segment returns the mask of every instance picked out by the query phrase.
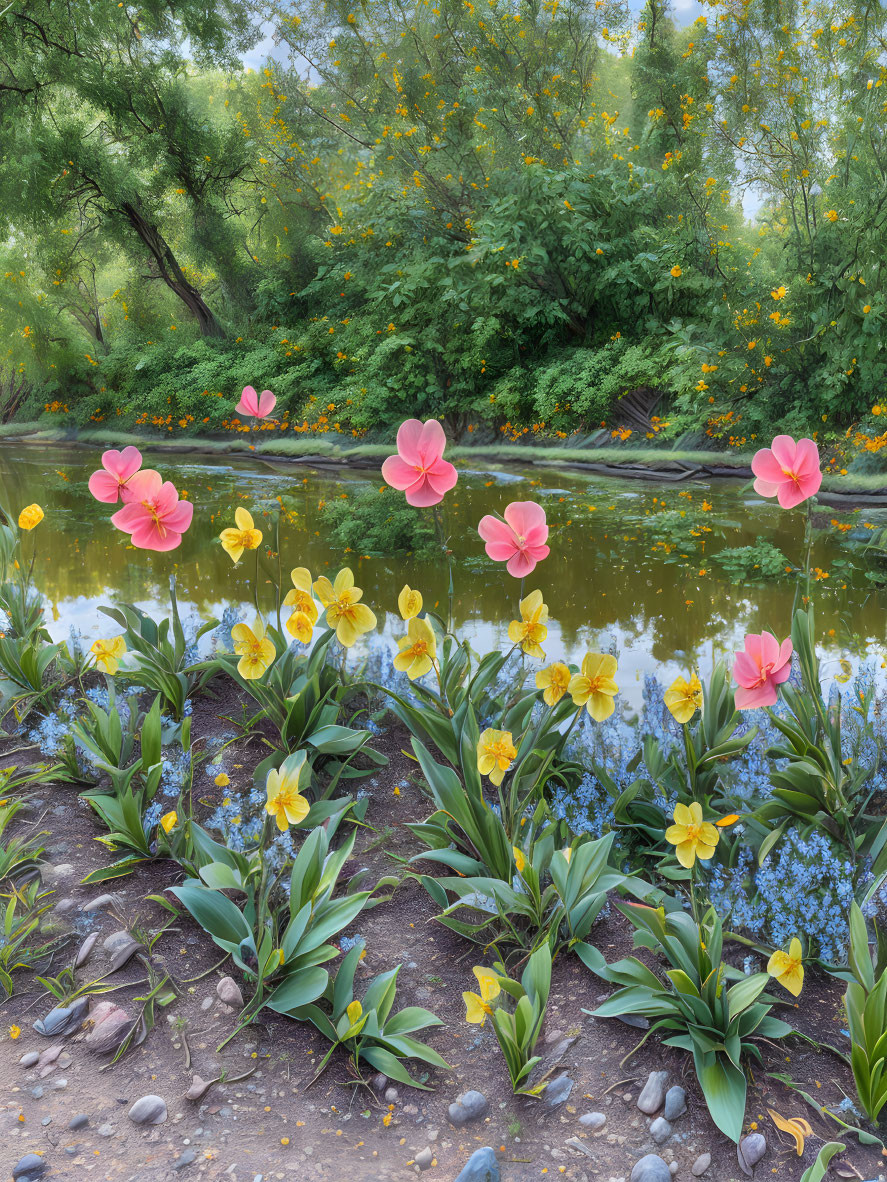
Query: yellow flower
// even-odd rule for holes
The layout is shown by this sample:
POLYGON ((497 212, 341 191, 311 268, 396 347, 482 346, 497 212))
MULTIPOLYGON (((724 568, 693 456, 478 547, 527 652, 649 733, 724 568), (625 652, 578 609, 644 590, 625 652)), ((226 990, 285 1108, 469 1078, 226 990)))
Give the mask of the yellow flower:
POLYGON ((688 869, 693 866, 697 858, 704 861, 711 859, 720 837, 718 830, 712 823, 704 822, 701 804, 695 801, 688 806, 678 803, 674 811, 674 824, 666 830, 665 837, 668 842, 676 847, 676 855, 681 865, 688 869))
POLYGON ((21 1030, 19 1026, 13 1024, 9 1028, 9 1037, 14 1040, 18 1038, 21 1034, 21 1030))
POLYGON ((527 864, 525 854, 518 848, 513 846, 512 850, 515 864, 519 873, 522 874, 527 864))
POLYGON ((161 817, 159 824, 165 833, 169 834, 176 825, 178 820, 177 814, 175 810, 172 810, 161 817))
POLYGON ((276 654, 276 647, 267 637, 264 622, 257 616, 251 629, 246 623, 238 623, 231 629, 235 653, 241 658, 237 667, 238 673, 245 679, 251 680, 261 677, 274 661, 276 654))
POLYGON ((477 748, 477 766, 480 773, 489 777, 493 784, 500 785, 517 752, 514 746, 511 732, 487 728, 480 736, 477 748))
POLYGON ((615 708, 614 697, 619 691, 614 679, 617 668, 616 658, 609 654, 587 653, 583 659, 580 673, 573 675, 568 686, 574 704, 578 707, 585 705, 591 717, 596 721, 603 721, 611 715, 615 708))
POLYGON ((797 937, 793 937, 790 942, 788 952, 777 950, 770 957, 767 966, 767 972, 793 995, 797 997, 801 993, 804 977, 802 944, 797 937))
POLYGON ((107 639, 98 639, 91 645, 90 652, 95 658, 96 667, 109 675, 113 675, 118 671, 120 658, 127 652, 127 646, 123 635, 107 639))
POLYGON ((398 609, 403 620, 409 620, 418 615, 422 609, 423 603, 423 598, 420 591, 410 588, 408 584, 405 584, 398 596, 398 609))
POLYGON ((466 1006, 466 1021, 472 1024, 477 1024, 483 1026, 487 1015, 491 1015, 493 1011, 490 1002, 494 1001, 500 994, 501 990, 497 974, 491 969, 480 967, 474 967, 473 972, 478 982, 479 994, 468 991, 463 992, 462 996, 466 1006))
POLYGON ((786 286, 782 285, 771 291, 771 295, 774 300, 778 301, 784 298, 787 293, 786 286))
POLYGON ((326 610, 326 618, 328 625, 336 630, 337 639, 345 647, 351 647, 361 635, 376 628, 376 616, 368 606, 359 602, 363 594, 362 590, 354 585, 353 571, 346 567, 339 571, 333 584, 325 575, 315 581, 314 590, 326 610))
POLYGON ((215 786, 224 787, 229 786, 230 779, 226 773, 220 772, 214 779, 215 786))
POLYGON ((828 220, 833 223, 837 221, 839 216, 837 211, 833 209, 826 211, 825 215, 828 220))
POLYGON ((245 550, 256 550, 261 543, 263 535, 261 531, 255 528, 252 516, 244 507, 238 507, 235 511, 236 528, 225 528, 220 535, 221 545, 236 564, 245 550))
POLYGON ((571 678, 571 674, 567 665, 561 662, 557 662, 535 674, 536 687, 543 690, 543 699, 547 705, 552 706, 556 705, 568 690, 571 678))
POLYGON ((288 631, 298 642, 307 646, 311 641, 313 634, 313 624, 310 618, 305 612, 299 611, 295 611, 289 617, 286 622, 286 627, 288 631))
POLYGON ((515 620, 510 623, 508 629, 508 636, 513 644, 519 644, 525 654, 544 660, 546 655, 540 646, 547 636, 546 622, 549 614, 549 609, 543 601, 542 592, 536 589, 519 602, 521 620, 515 620))
POLYGON ((361 1002, 355 998, 346 1008, 346 1015, 352 1028, 359 1020, 362 1016, 363 1012, 361 1002))
POLYGON ((698 709, 702 708, 703 699, 701 682, 695 671, 688 681, 679 675, 664 694, 664 701, 666 706, 677 721, 682 724, 688 723, 698 709))
MULTIPOLYGON (((296 615, 301 614, 306 616, 313 630, 313 626, 317 621, 319 612, 312 594, 312 582, 310 573, 306 567, 292 568, 291 575, 293 589, 288 592, 283 601, 284 605, 292 608, 292 614, 290 619, 287 623, 288 630, 301 641, 302 636, 294 630, 293 619, 296 615)), ((299 631, 304 633, 304 625, 299 624, 299 631)))
POLYGON ((36 527, 44 518, 44 510, 36 503, 28 506, 21 511, 18 520, 18 525, 20 529, 29 531, 36 527))
POLYGON ((299 791, 300 772, 305 763, 305 756, 301 754, 287 757, 279 770, 271 768, 266 779, 266 812, 275 818, 278 829, 283 832, 291 825, 302 823, 309 811, 309 802, 299 791))
POLYGON ((680 266, 676 264, 676 265, 671 268, 670 273, 673 278, 677 278, 681 276, 682 270, 680 266))
POLYGON ((415 617, 409 618, 408 635, 397 640, 399 651, 393 659, 394 666, 398 671, 406 673, 410 680, 423 676, 432 668, 436 654, 436 637, 427 619, 415 617))

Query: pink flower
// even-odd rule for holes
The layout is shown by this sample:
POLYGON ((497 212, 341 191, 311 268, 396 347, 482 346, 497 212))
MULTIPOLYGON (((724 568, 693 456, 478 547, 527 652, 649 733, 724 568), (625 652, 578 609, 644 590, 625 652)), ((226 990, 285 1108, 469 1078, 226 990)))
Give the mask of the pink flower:
POLYGON ((236 407, 238 413, 258 418, 264 418, 270 415, 276 404, 276 398, 270 390, 264 390, 259 396, 253 386, 248 385, 243 390, 241 398, 236 407))
POLYGON ((754 485, 755 491, 765 497, 777 496, 780 506, 786 509, 792 508, 811 497, 819 490, 822 480, 819 464, 819 455, 816 443, 808 438, 801 439, 796 443, 791 436, 779 435, 774 438, 770 448, 761 449, 754 456, 751 467, 756 479, 754 485))
POLYGON ((169 551, 178 547, 182 536, 189 527, 193 516, 193 504, 179 499, 175 486, 169 481, 164 482, 158 472, 147 470, 138 473, 130 479, 127 491, 128 503, 111 517, 111 522, 122 531, 130 533, 133 545, 138 548, 159 551, 169 551))
POLYGON ((531 501, 519 501, 508 504, 504 512, 504 521, 495 516, 485 515, 478 525, 478 532, 486 544, 487 555, 495 561, 506 562, 508 571, 513 577, 523 578, 535 569, 536 564, 548 556, 550 551, 546 543, 548 532, 545 511, 538 503, 531 501))
POLYGON ((746 634, 744 651, 736 652, 733 674, 739 688, 735 691, 735 706, 740 710, 773 705, 777 702, 777 686, 786 681, 790 676, 793 647, 791 639, 787 638, 780 644, 774 635, 765 631, 760 634, 746 634))
POLYGON ((138 449, 133 446, 126 446, 123 451, 111 450, 105 451, 102 456, 102 469, 93 473, 89 479, 88 486, 91 493, 99 502, 114 503, 119 499, 125 502, 129 499, 128 494, 128 482, 141 469, 142 457, 138 449))
POLYGON ((397 455, 387 458, 382 465, 382 476, 391 487, 404 492, 408 503, 419 508, 438 504, 457 482, 457 472, 454 466, 442 458, 447 439, 439 421, 431 419, 423 423, 417 419, 408 419, 401 424, 397 434, 397 455))

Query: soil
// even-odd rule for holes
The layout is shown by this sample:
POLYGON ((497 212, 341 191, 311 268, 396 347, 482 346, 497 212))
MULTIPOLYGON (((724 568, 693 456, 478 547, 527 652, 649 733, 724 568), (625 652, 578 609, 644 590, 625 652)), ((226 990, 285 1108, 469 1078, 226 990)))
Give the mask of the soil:
MULTIPOLYGON (((363 783, 371 798, 352 869, 367 866, 375 877, 399 872, 403 880, 391 900, 359 916, 354 926, 368 947, 355 983, 399 964, 397 1008, 416 1004, 434 1011, 447 1025, 427 1037, 453 1068, 430 1072, 428 1092, 399 1085, 390 1101, 352 1077, 344 1058, 335 1058, 316 1082, 312 1082, 327 1045, 311 1026, 271 1014, 216 1051, 236 1026, 236 1012, 218 1001, 216 983, 231 970, 209 938, 184 914, 159 937, 151 957, 176 983, 177 998, 159 1014, 146 1040, 114 1065, 85 1048, 82 1031, 66 1039, 62 1057, 43 1075, 18 1063, 24 1054, 50 1046, 31 1027, 55 1002, 29 973, 17 973, 15 994, 3 1007, 0 1045, 0 1176, 8 1177, 24 1153, 43 1154, 47 1179, 151 1182, 193 1176, 242 1182, 256 1179, 328 1179, 334 1182, 400 1182, 421 1174, 413 1159, 427 1147, 433 1154, 428 1179, 452 1182, 474 1149, 487 1144, 497 1150, 503 1182, 545 1178, 626 1182, 637 1159, 653 1151, 676 1165, 676 1178, 691 1179, 691 1166, 703 1151, 713 1155, 705 1180, 733 1182, 743 1178, 733 1145, 715 1129, 704 1106, 688 1055, 650 1040, 624 1063, 643 1033, 621 1022, 588 1017, 609 990, 570 954, 557 959, 541 1054, 564 1053, 553 1074, 568 1072, 574 1083, 567 1101, 552 1110, 541 1100, 513 1097, 493 1030, 466 1025, 462 990, 473 988, 472 965, 480 962, 479 950, 436 922, 434 905, 418 882, 402 875, 418 844, 405 826, 431 811, 404 748, 408 737, 392 726, 376 742, 391 764, 363 783), (635 1101, 651 1070, 664 1070, 687 1090, 689 1108, 664 1146, 655 1146, 635 1101), (448 1105, 468 1088, 481 1090, 491 1105, 485 1119, 456 1129, 448 1119, 448 1105), (133 1101, 146 1094, 160 1094, 168 1106, 168 1120, 154 1127, 136 1127, 125 1114, 133 1101), (198 1104, 184 1099, 195 1073, 210 1081, 223 1073, 243 1081, 216 1084, 198 1104), (608 1118, 600 1132, 588 1133, 578 1116, 597 1109, 608 1118), (88 1126, 72 1131, 68 1124, 78 1114, 89 1116, 88 1126), (585 1151, 565 1145, 575 1137, 585 1151)), ((110 861, 95 818, 73 786, 39 787, 22 824, 47 832, 45 881, 55 892, 52 922, 70 935, 66 949, 44 973, 64 967, 88 932, 99 931, 96 951, 77 976, 81 985, 109 971, 102 940, 121 927, 105 910, 86 914, 81 907, 109 890, 119 894, 127 924, 157 931, 171 915, 150 898, 182 879, 173 862, 150 862, 110 884, 82 885, 85 875, 110 861)), ((839 1059, 798 1039, 779 1046, 762 1045, 763 1064, 752 1068, 747 1117, 767 1137, 768 1151, 755 1174, 794 1182, 836 1132, 795 1093, 767 1076, 768 1071, 785 1072, 825 1104, 836 1105, 854 1090, 850 1073, 839 1059), (802 1159, 766 1113, 808 1118, 814 1130, 802 1159)), ((809 972, 800 1004, 788 1006, 786 1016, 812 1039, 846 1048, 840 983, 809 972)), ((613 908, 592 934, 609 961, 630 952, 631 937, 623 917, 613 908)), ((118 989, 109 998, 132 1013, 144 993, 145 969, 134 959, 108 980, 118 989)), ((237 703, 201 697, 194 703, 193 736, 215 733, 237 703)), ((229 747, 232 785, 246 787, 262 754, 255 742, 229 747)), ((878 1178, 881 1152, 849 1140, 846 1156, 862 1179, 878 1178)), ((17 738, 0 742, 0 767, 40 758, 17 738)), ((199 794, 208 810, 222 789, 199 794)))

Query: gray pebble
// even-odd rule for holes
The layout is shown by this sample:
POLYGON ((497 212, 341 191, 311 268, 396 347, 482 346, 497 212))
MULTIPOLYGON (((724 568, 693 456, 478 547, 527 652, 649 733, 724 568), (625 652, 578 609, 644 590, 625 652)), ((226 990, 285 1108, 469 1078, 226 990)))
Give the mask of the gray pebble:
POLYGON ((600 1112, 588 1112, 579 1117, 579 1124, 592 1131, 600 1130, 606 1122, 606 1115, 600 1112))
POLYGON ((547 1085, 543 1094, 544 1103, 547 1108, 557 1107, 568 1099, 573 1087, 574 1082, 568 1074, 562 1074, 547 1085))
POLYGON ((219 999, 225 1004, 231 1007, 239 1010, 243 1009, 244 1003, 243 997, 239 987, 232 977, 226 976, 219 980, 216 987, 216 992, 219 999))
POLYGON ((80 1113, 72 1117, 69 1123, 68 1128, 72 1130, 78 1130, 85 1127, 89 1124, 89 1118, 87 1114, 80 1113))
POLYGON ((42 1157, 34 1153, 29 1153, 22 1157, 12 1171, 12 1175, 16 1182, 29 1182, 42 1176, 46 1168, 46 1162, 42 1157))
POLYGON ((650 1127, 650 1133, 654 1141, 658 1144, 662 1144, 672 1135, 672 1125, 663 1117, 658 1117, 652 1123, 650 1127))
POLYGON ((649 1154, 637 1162, 633 1168, 630 1178, 630 1182, 671 1182, 672 1176, 668 1166, 662 1158, 657 1155, 649 1154))
POLYGON ((99 932, 94 932, 87 936, 81 945, 75 957, 74 966, 75 969, 81 967, 88 960, 99 937, 99 932))
POLYGON ((388 1085, 388 1078, 384 1073, 378 1072, 370 1079, 370 1086, 377 1095, 382 1095, 388 1085))
POLYGON ((38 1099, 42 1098, 44 1094, 44 1089, 42 1086, 38 1085, 31 1090, 31 1094, 33 1098, 38 1099))
POLYGON ((108 1121, 98 1127, 97 1132, 99 1136, 109 1138, 113 1136, 116 1130, 108 1121))
POLYGON ((767 1145, 765 1137, 759 1133, 753 1133, 741 1138, 737 1150, 737 1155, 740 1166, 746 1174, 751 1175, 755 1165, 766 1155, 767 1145))
POLYGON ((52 1116, 47 1116, 42 1119, 41 1124, 45 1127, 52 1123, 52 1116))
POLYGON ((672 1122, 684 1114, 687 1110, 685 1090, 680 1085, 676 1085, 668 1089, 666 1094, 663 1115, 666 1120, 672 1122))
POLYGON ((665 1087, 668 1077, 668 1071, 652 1071, 649 1076, 637 1100, 637 1106, 640 1111, 651 1116, 658 1112, 663 1104, 665 1096, 665 1087))
POLYGON ((703 1175, 710 1166, 712 1159, 711 1154, 706 1152, 700 1155, 693 1164, 691 1171, 694 1177, 699 1177, 703 1175))
POLYGON ((54 1007, 44 1018, 35 1021, 33 1028, 39 1034, 45 1037, 50 1037, 71 1032, 81 1025, 86 1016, 89 1004, 89 997, 82 997, 75 1000, 68 1007, 62 1006, 54 1007))
POLYGON ((112 955, 129 944, 132 938, 129 932, 125 930, 120 930, 108 936, 103 942, 103 947, 105 951, 112 955))
POLYGON ((173 1164, 173 1170, 177 1171, 185 1168, 196 1160, 196 1152, 192 1147, 185 1150, 173 1164))
POLYGON ((168 1114, 166 1102, 162 1097, 155 1095, 146 1095, 135 1101, 126 1114, 134 1124, 141 1125, 148 1124, 155 1125, 165 1122, 168 1114))
POLYGON ((458 1127, 472 1120, 476 1120, 485 1116, 489 1110, 489 1104, 483 1093, 475 1090, 469 1090, 458 1097, 454 1103, 450 1104, 448 1111, 451 1123, 458 1127))
POLYGON ((493 1148, 486 1146, 475 1151, 471 1156, 463 1169, 456 1178, 454 1182, 502 1182, 498 1163, 493 1148))
POLYGON ((19 1061, 20 1065, 26 1068, 28 1068, 36 1064, 40 1058, 39 1053, 35 1051, 31 1051, 24 1054, 19 1061))
POLYGON ((433 1153, 430 1147, 426 1147, 416 1154, 414 1160, 415 1165, 421 1170, 425 1170, 431 1167, 433 1159, 433 1153))
POLYGON ((387 1088, 384 1093, 384 1098, 387 1103, 396 1103, 399 1097, 399 1093, 397 1088, 392 1086, 387 1088))

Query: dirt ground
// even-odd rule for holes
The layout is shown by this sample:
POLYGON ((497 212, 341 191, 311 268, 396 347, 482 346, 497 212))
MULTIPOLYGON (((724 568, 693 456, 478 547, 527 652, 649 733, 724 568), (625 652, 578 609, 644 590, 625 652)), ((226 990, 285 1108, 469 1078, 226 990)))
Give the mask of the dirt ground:
MULTIPOLYGON (((552 1109, 542 1100, 513 1097, 490 1023, 481 1029, 465 1024, 462 991, 475 987, 470 967, 480 961, 475 948, 435 922, 433 904, 416 881, 405 879, 390 901, 358 917, 354 926, 368 947, 355 983, 401 963, 396 1006, 424 1005, 447 1024, 426 1039, 453 1067, 430 1072, 428 1092, 396 1085, 397 1096, 382 1097, 350 1077, 346 1062, 336 1057, 317 1082, 311 1082, 327 1046, 311 1026, 273 1015, 238 1035, 220 1054, 215 1049, 234 1029, 236 1013, 218 1001, 216 984, 229 970, 215 944, 185 915, 161 936, 151 955, 176 983, 178 997, 160 1013, 145 1042, 114 1065, 86 1049, 83 1031, 65 1040, 60 1058, 40 1071, 20 1065, 21 1057, 51 1045, 31 1028, 54 1004, 40 985, 21 972, 0 1021, 0 1177, 7 1178, 24 1153, 42 1154, 48 1178, 74 1182, 83 1178, 148 1182, 192 1176, 241 1182, 275 1179, 328 1179, 337 1182, 400 1182, 423 1173, 431 1181, 452 1182, 476 1147, 495 1148, 504 1182, 549 1178, 627 1182, 635 1161, 656 1151, 686 1180, 700 1153, 713 1155, 705 1179, 736 1182, 742 1178, 734 1146, 715 1129, 701 1100, 689 1057, 650 1040, 623 1065, 642 1032, 621 1022, 585 1016, 609 991, 574 956, 562 955, 556 962, 541 1054, 561 1056, 554 1074, 567 1071, 574 1082, 567 1101, 552 1109), (651 1070, 664 1070, 687 1090, 689 1108, 664 1146, 655 1146, 635 1101, 651 1070), (448 1121, 448 1105, 466 1089, 482 1090, 490 1105, 486 1118, 458 1129, 448 1121), (154 1127, 137 1127, 126 1116, 128 1105, 148 1093, 164 1097, 169 1119, 154 1127), (245 1080, 216 1084, 197 1104, 184 1098, 196 1073, 208 1081, 222 1073, 245 1080), (592 1134, 578 1122, 590 1110, 605 1113, 606 1124, 592 1134), (433 1162, 424 1172, 413 1161, 427 1147, 433 1162), (83 1115, 89 1124, 71 1130, 71 1119, 83 1115)), ((73 787, 39 788, 25 821, 47 832, 47 883, 56 890, 53 920, 71 940, 50 971, 57 972, 92 930, 100 933, 95 953, 77 977, 83 983, 107 971, 110 959, 101 941, 121 926, 106 911, 84 913, 81 907, 111 889, 121 896, 126 920, 158 929, 170 916, 148 897, 182 879, 173 862, 152 863, 111 884, 81 885, 83 877, 109 860, 92 813, 73 787)), ((767 1077, 766 1071, 784 1071, 824 1103, 835 1105, 854 1091, 849 1073, 838 1058, 794 1039, 783 1047, 763 1046, 764 1066, 754 1068, 746 1117, 767 1137, 768 1151, 755 1174, 794 1182, 834 1132, 794 1093, 767 1077), (783 1115, 809 1118, 814 1130, 802 1160, 766 1114, 769 1106, 783 1115)), ((425 818, 430 809, 405 755, 406 735, 390 728, 376 742, 390 757, 390 766, 362 783, 372 797, 351 870, 368 866, 375 876, 396 873, 418 846, 404 824, 425 818)), ((841 1046, 840 984, 810 974, 800 1004, 786 1007, 786 1016, 812 1037, 841 1046)), ((610 960, 631 951, 628 927, 615 910, 595 927, 594 940, 610 960)), ((135 1010, 145 970, 133 959, 110 980, 129 983, 109 996, 125 1009, 135 1010)), ((254 744, 229 750, 233 781, 226 793, 247 785, 261 754, 254 744)), ((216 732, 228 706, 204 697, 194 704, 194 736, 216 732)), ((862 1179, 876 1179, 882 1167, 880 1153, 849 1140, 846 1156, 862 1179)), ((4 755, 23 743, 20 737, 0 744, 0 766, 27 763, 27 754, 4 755)))

